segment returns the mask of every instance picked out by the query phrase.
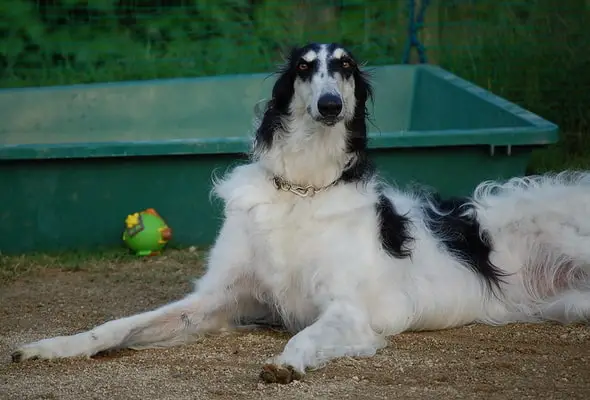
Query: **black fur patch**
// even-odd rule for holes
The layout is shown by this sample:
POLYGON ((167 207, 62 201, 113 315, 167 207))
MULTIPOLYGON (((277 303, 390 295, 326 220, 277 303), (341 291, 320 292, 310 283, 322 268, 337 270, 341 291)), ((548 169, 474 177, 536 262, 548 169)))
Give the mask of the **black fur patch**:
POLYGON ((398 213, 395 207, 392 203, 385 195, 380 194, 379 201, 376 205, 380 232, 380 239, 384 250, 391 256, 399 259, 411 257, 411 251, 409 246, 413 239, 410 235, 409 230, 409 225, 411 222, 408 217, 398 213))
POLYGON ((498 288, 506 275, 490 261, 489 257, 492 250, 492 244, 487 231, 482 231, 480 225, 475 216, 469 213, 473 208, 466 198, 455 198, 443 199, 439 196, 429 196, 429 200, 433 207, 426 204, 424 211, 426 216, 426 224, 428 228, 440 241, 446 249, 463 264, 484 279, 489 288, 493 286, 498 288))
POLYGON ((347 50, 353 66, 352 76, 355 82, 355 90, 356 106, 353 120, 347 121, 346 126, 348 132, 347 151, 357 155, 357 161, 348 169, 343 174, 341 178, 343 182, 364 181, 370 179, 374 174, 375 168, 367 153, 368 140, 367 131, 367 122, 369 115, 367 103, 373 100, 373 89, 370 82, 368 73, 360 69, 357 62, 352 54, 347 50))
POLYGON ((374 174, 376 169, 374 164, 368 156, 366 152, 358 151, 356 160, 345 170, 344 170, 339 180, 346 183, 353 182, 365 182, 369 180, 374 174))
POLYGON ((318 54, 320 50, 320 46, 317 44, 309 44, 300 49, 295 49, 291 54, 292 61, 295 72, 300 79, 307 82, 311 81, 312 75, 318 71, 319 63, 317 59, 308 62, 301 58, 311 50, 318 54), (300 66, 306 66, 306 69, 301 70, 300 66))
POLYGON ((299 76, 305 80, 305 74, 311 74, 311 71, 301 71, 297 69, 297 65, 301 62, 301 57, 310 50, 319 51, 319 45, 315 44, 309 44, 300 48, 293 48, 288 55, 284 64, 277 72, 278 77, 273 87, 271 98, 267 103, 266 108, 261 123, 256 132, 256 139, 257 145, 265 149, 272 147, 275 132, 280 129, 284 129, 284 119, 289 116, 289 106, 292 100, 294 93, 294 87, 295 79, 299 76))
MULTIPOLYGON (((348 79, 353 76, 354 72, 358 70, 356 63, 353 56, 349 54, 345 54, 340 58, 331 58, 328 62, 328 72, 331 77, 336 73, 340 73, 344 79, 348 79)), ((332 46, 328 48, 328 51, 331 55, 337 48, 337 46, 332 46)))
POLYGON ((346 126, 349 134, 347 151, 352 152, 366 152, 368 143, 367 130, 367 121, 369 117, 369 113, 367 103, 373 101, 373 89, 369 77, 369 73, 360 69, 352 53, 347 51, 353 65, 352 75, 355 83, 355 92, 356 106, 353 120, 347 121, 346 126))

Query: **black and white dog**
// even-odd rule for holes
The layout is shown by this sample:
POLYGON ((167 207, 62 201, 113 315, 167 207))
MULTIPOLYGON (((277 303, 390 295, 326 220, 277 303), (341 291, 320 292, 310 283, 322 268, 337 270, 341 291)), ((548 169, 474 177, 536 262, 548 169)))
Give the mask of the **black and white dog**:
POLYGON ((108 349, 169 346, 186 343, 204 333, 248 323, 280 323, 295 334, 280 354, 266 362, 260 376, 264 381, 285 383, 301 378, 307 368, 319 367, 331 359, 343 356, 369 356, 386 344, 385 337, 411 330, 438 330, 473 323, 498 324, 551 320, 566 323, 590 319, 590 173, 566 173, 482 183, 468 199, 444 200, 432 195, 401 192, 378 181, 367 154, 366 103, 372 96, 368 79, 349 50, 335 44, 310 44, 292 51, 278 78, 256 132, 250 164, 238 166, 214 184, 214 193, 225 202, 225 220, 209 256, 207 273, 196 283, 195 291, 183 299, 148 312, 104 323, 87 332, 41 340, 18 348, 12 355, 14 361, 92 355, 108 349))

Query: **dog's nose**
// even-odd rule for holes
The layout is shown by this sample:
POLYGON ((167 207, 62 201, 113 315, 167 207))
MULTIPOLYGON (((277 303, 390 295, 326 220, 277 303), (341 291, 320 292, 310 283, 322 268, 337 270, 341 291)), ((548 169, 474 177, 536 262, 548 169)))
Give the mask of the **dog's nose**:
POLYGON ((320 114, 324 117, 337 117, 340 113, 342 109, 342 101, 340 97, 336 95, 332 94, 325 94, 320 97, 318 101, 318 109, 320 114))

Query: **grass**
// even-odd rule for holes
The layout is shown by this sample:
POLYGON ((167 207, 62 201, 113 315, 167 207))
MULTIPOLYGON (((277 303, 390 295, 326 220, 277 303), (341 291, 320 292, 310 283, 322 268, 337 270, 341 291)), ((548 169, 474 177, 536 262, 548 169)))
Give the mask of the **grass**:
MULTIPOLYGON (((155 1, 142 2, 142 6, 129 6, 127 2, 98 0, 86 6, 74 1, 49 2, 38 0, 16 0, 0 4, 0 87, 15 87, 113 81, 269 71, 275 68, 287 46, 308 41, 338 41, 352 48, 358 56, 374 65, 400 63, 406 41, 408 23, 406 1, 377 0, 369 3, 356 0, 341 1, 315 0, 281 2, 277 0, 171 1, 163 8, 155 1)), ((590 51, 590 32, 587 28, 590 17, 590 1, 583 0, 517 0, 506 2, 491 0, 432 0, 422 34, 430 59, 447 69, 558 124, 563 132, 562 143, 535 153, 528 172, 538 172, 568 168, 590 168, 590 142, 586 137, 590 121, 590 51)))
POLYGON ((168 249, 162 255, 153 257, 138 257, 123 248, 92 252, 73 251, 50 254, 45 253, 20 255, 0 255, 0 284, 9 283, 17 279, 44 271, 54 270, 72 272, 96 272, 109 273, 127 266, 140 264, 145 266, 145 274, 150 275, 150 265, 165 263, 172 268, 178 264, 194 264, 196 272, 201 267, 205 258, 206 250, 193 248, 187 249, 168 249))
POLYGON ((308 41, 338 41, 355 47, 360 55, 374 63, 386 63, 401 57, 406 25, 402 3, 379 0, 367 4, 350 0, 341 8, 334 7, 331 1, 290 1, 264 0, 253 6, 250 1, 230 0, 170 1, 166 7, 159 6, 160 2, 146 0, 143 5, 130 8, 122 2, 96 1, 86 6, 67 1, 39 6, 38 1, 16 0, 10 5, 0 6, 0 33, 2 33, 2 18, 9 27, 0 44, 0 87, 14 87, 170 77, 259 72, 273 69, 289 46, 308 41))
POLYGON ((431 53, 441 65, 452 72, 524 107, 559 125, 562 131, 561 143, 535 153, 528 169, 528 173, 538 173, 569 168, 590 169, 590 140, 586 137, 590 127, 590 76, 586 72, 590 67, 590 55, 585 49, 590 48, 590 31, 586 30, 590 18, 590 3, 584 0, 564 2, 545 0, 494 2, 484 0, 475 2, 463 1, 446 2, 438 11, 441 26, 429 27, 425 29, 436 29, 438 47, 431 49, 431 53))
POLYGON ((590 138, 587 132, 563 132, 561 141, 544 149, 534 151, 526 173, 535 173, 554 172, 566 169, 579 170, 590 170, 590 138))

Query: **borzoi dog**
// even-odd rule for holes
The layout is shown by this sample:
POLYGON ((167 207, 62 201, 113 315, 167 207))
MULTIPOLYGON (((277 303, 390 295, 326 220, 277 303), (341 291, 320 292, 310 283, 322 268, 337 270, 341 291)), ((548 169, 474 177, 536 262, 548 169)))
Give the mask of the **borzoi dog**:
POLYGON ((285 383, 302 378, 307 368, 316 368, 339 356, 370 356, 387 344, 386 337, 410 330, 438 330, 472 323, 501 324, 550 320, 565 323, 588 320, 590 316, 590 174, 574 172, 482 183, 469 198, 445 199, 429 193, 407 193, 380 182, 367 155, 367 105, 372 93, 368 77, 349 50, 335 44, 311 44, 293 50, 279 74, 256 130, 250 163, 236 167, 214 183, 214 194, 224 201, 224 222, 208 257, 208 270, 196 283, 194 291, 184 298, 148 312, 107 322, 85 332, 42 340, 20 346, 12 355, 14 361, 93 355, 109 349, 162 347, 186 343, 203 334, 231 326, 279 323, 294 334, 280 353, 267 361, 259 375, 263 381, 285 383))

